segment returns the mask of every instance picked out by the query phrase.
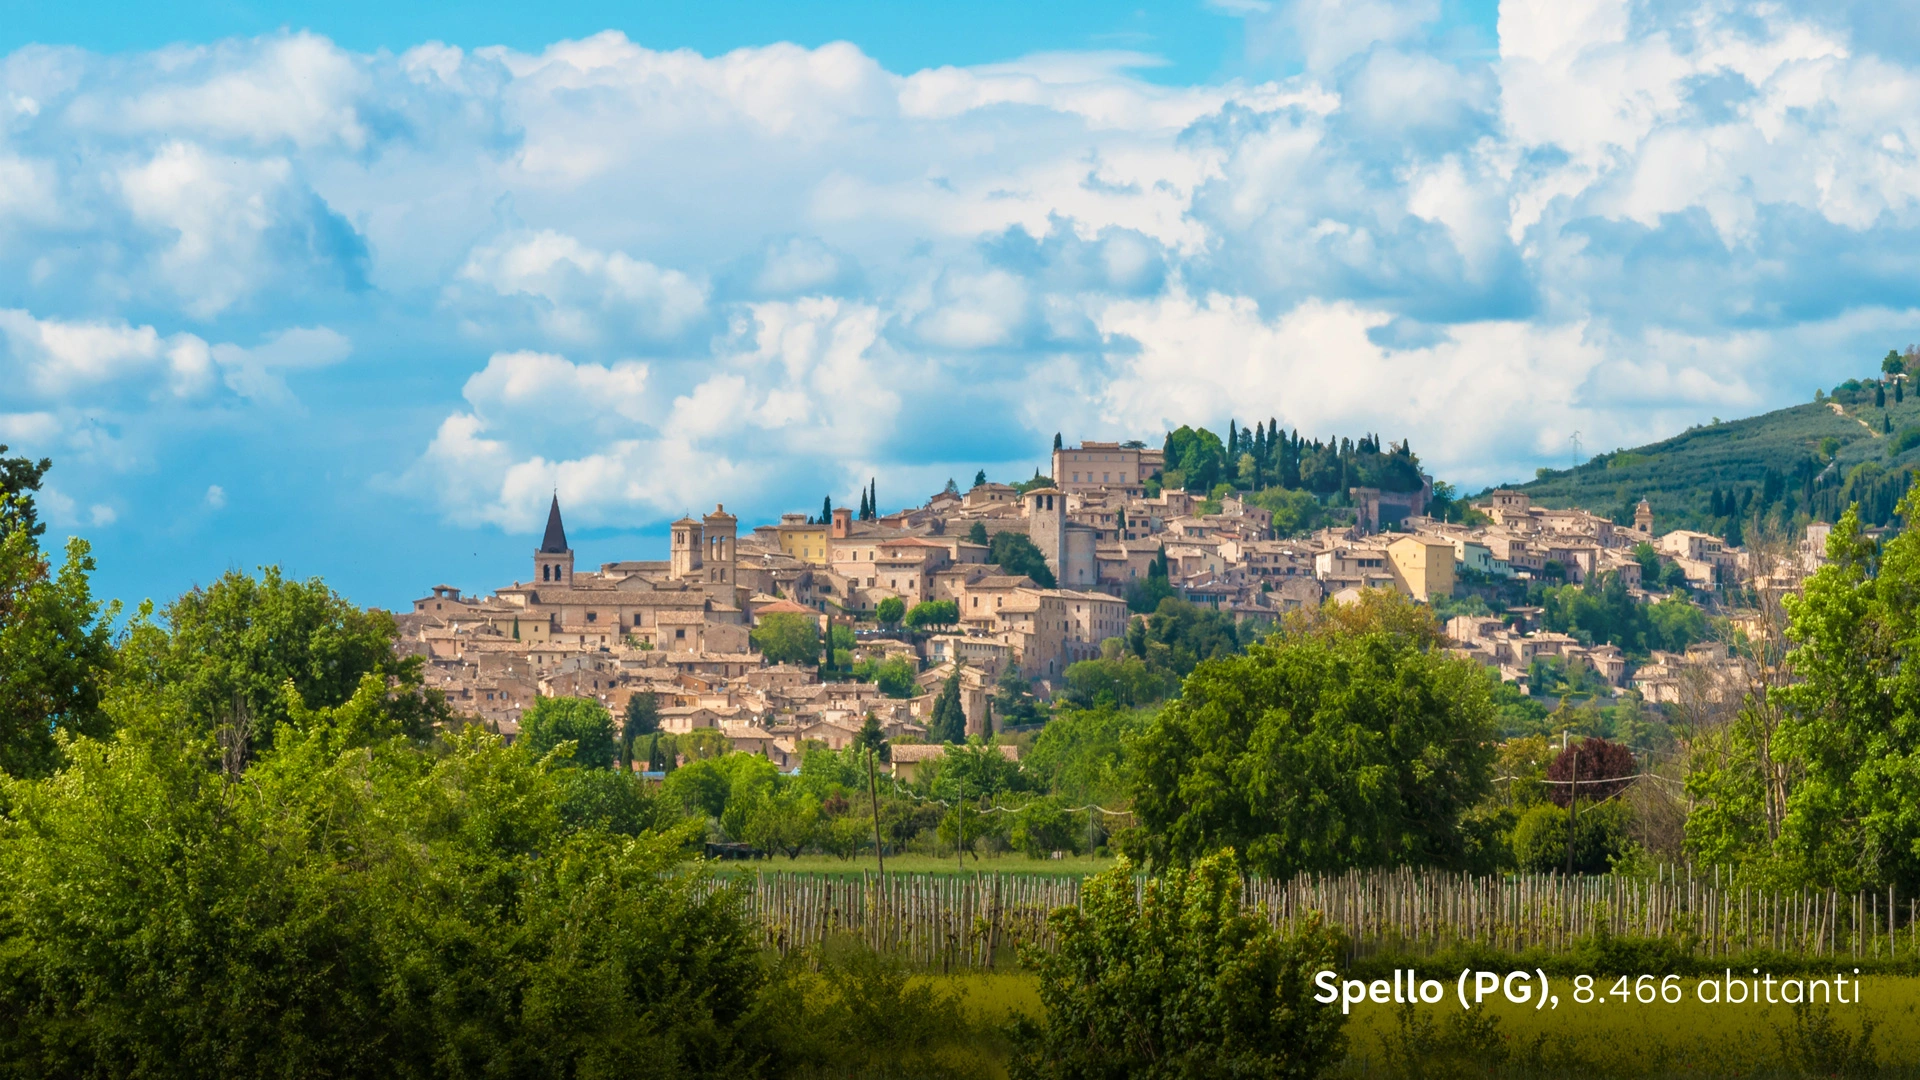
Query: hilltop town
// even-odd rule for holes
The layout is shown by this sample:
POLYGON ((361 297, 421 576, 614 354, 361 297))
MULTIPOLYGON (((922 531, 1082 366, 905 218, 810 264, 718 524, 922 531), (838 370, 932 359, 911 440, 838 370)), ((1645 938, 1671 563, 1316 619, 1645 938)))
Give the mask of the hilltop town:
MULTIPOLYGON (((993 692, 1010 671, 1042 702, 1060 693, 1073 663, 1101 658, 1103 642, 1124 636, 1146 597, 1173 596, 1245 620, 1270 623, 1292 610, 1353 601, 1365 590, 1383 588, 1451 612, 1456 599, 1541 580, 1576 585, 1608 579, 1636 602, 1738 589, 1788 591, 1819 563, 1826 525, 1812 525, 1794 557, 1764 564, 1716 536, 1689 530, 1660 531, 1644 499, 1627 525, 1585 510, 1536 507, 1525 493, 1502 489, 1433 517, 1434 483, 1424 475, 1401 491, 1351 486, 1336 521, 1302 535, 1277 539, 1274 513, 1220 486, 1210 496, 1168 486, 1167 452, 1135 442, 1086 442, 1071 447, 1055 442, 1051 476, 1014 486, 978 478, 964 492, 952 483, 917 507, 882 514, 863 491, 860 510, 825 507, 820 517, 797 513, 743 530, 724 506, 671 524, 669 559, 576 567, 556 494, 527 577, 478 598, 440 584, 398 616, 405 648, 425 657, 430 679, 456 710, 505 735, 517 734, 520 714, 540 696, 592 697, 619 715, 634 695, 652 695, 665 733, 712 732, 729 745, 792 768, 808 741, 844 749, 870 714, 903 743, 926 739, 937 695, 956 675, 969 736, 994 732, 993 692), (795 616, 817 628, 828 658, 907 661, 914 685, 883 689, 878 681, 823 679, 820 665, 772 662, 752 641, 754 628, 795 616), (915 633, 900 628, 900 611, 914 611, 915 633)), ((1523 690, 1541 658, 1588 670, 1611 689, 1633 689, 1650 702, 1673 700, 1685 670, 1710 669, 1726 657, 1724 645, 1650 654, 1635 667, 1619 647, 1544 627, 1539 606, 1476 607, 1444 620, 1452 647, 1523 690)))

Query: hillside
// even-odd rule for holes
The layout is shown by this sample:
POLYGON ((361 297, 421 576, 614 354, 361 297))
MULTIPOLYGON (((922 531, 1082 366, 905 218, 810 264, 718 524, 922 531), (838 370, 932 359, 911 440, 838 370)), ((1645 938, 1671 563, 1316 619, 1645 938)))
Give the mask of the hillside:
POLYGON ((1725 532, 1733 517, 1749 528, 1756 520, 1787 529, 1799 518, 1833 521, 1851 502, 1858 502, 1869 524, 1886 524, 1920 461, 1920 394, 1906 394, 1897 403, 1889 386, 1883 407, 1877 404, 1875 383, 1850 380, 1819 400, 1748 418, 1697 427, 1655 444, 1599 455, 1575 469, 1541 470, 1535 480, 1518 487, 1541 504, 1555 507, 1579 505, 1630 523, 1634 504, 1643 496, 1650 501, 1660 528, 1696 528, 1725 532))

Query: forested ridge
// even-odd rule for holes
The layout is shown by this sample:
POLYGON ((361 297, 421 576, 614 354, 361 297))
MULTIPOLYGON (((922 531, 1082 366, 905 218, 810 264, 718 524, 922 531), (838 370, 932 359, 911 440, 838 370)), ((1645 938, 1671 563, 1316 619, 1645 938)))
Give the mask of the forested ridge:
POLYGON ((1754 528, 1793 533, 1809 521, 1836 522, 1849 507, 1856 507, 1863 523, 1882 527, 1895 521, 1896 509, 1920 463, 1920 400, 1909 383, 1920 370, 1920 350, 1890 351, 1870 377, 1845 379, 1828 390, 1816 390, 1812 401, 1745 418, 1712 420, 1655 443, 1598 454, 1564 468, 1541 468, 1531 480, 1513 485, 1546 507, 1581 506, 1629 525, 1639 499, 1647 499, 1662 530, 1688 528, 1723 536, 1736 545, 1754 528))

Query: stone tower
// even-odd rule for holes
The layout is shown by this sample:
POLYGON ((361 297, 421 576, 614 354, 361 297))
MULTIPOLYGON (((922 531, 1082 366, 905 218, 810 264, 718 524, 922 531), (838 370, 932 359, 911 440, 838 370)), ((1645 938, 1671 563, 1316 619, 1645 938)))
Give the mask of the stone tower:
POLYGON ((703 527, 705 542, 704 562, 707 582, 733 585, 736 581, 736 559, 737 517, 725 512, 723 504, 716 504, 715 512, 703 516, 703 527))
POLYGON ((673 523, 671 529, 670 575, 676 579, 700 578, 703 567, 703 555, 704 541, 702 523, 690 517, 686 517, 673 523))
POLYGON ((567 543, 556 493, 551 504, 542 542, 535 553, 535 580, 542 584, 568 585, 572 582, 574 555, 567 543))
POLYGON ((1029 538, 1042 553, 1057 582, 1065 585, 1065 578, 1062 572, 1063 559, 1066 552, 1066 495, 1052 486, 1029 491, 1023 498, 1023 508, 1028 521, 1029 538))
POLYGON ((1634 526, 1636 530, 1646 533, 1651 536, 1653 527, 1653 512, 1648 500, 1643 497, 1637 504, 1634 514, 1634 526))

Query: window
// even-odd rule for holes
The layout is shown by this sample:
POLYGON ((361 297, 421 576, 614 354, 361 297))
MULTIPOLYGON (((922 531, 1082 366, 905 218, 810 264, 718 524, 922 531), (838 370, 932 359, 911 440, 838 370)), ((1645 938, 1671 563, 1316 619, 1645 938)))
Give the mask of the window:
POLYGON ((686 634, 685 628, 676 628, 675 633, 676 639, 684 639, 686 634))
POLYGON ((589 623, 593 623, 597 622, 597 612, 588 612, 586 617, 589 623))

